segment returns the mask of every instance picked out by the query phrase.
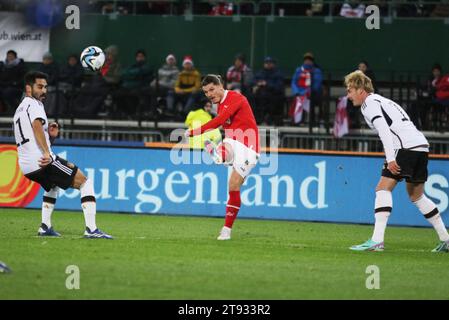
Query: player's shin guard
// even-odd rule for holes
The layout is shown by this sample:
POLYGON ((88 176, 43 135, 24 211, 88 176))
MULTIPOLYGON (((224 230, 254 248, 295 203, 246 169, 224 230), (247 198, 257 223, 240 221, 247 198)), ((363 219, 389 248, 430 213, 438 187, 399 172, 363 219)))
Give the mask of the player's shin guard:
POLYGON ((384 240, 385 230, 387 225, 388 219, 391 213, 392 209, 392 195, 390 191, 384 190, 380 190, 376 192, 375 207, 375 226, 372 238, 373 241, 378 242, 383 242, 384 240))
POLYGON ((46 225, 49 229, 52 225, 51 224, 51 216, 53 212, 55 205, 59 189, 59 187, 54 187, 49 191, 44 192, 42 206, 42 223, 46 225))
POLYGON ((88 179, 80 186, 81 196, 81 204, 83 211, 85 219, 86 226, 92 231, 97 230, 96 223, 96 200, 94 195, 94 191, 93 187, 92 180, 88 179))
POLYGON ((232 228, 234 222, 236 218, 240 208, 241 202, 240 195, 240 191, 230 191, 229 194, 229 199, 226 208, 225 224, 224 225, 229 228, 232 228))
POLYGON ((433 226, 437 233, 439 237, 440 241, 449 241, 449 235, 442 220, 438 210, 435 204, 428 198, 423 194, 419 199, 413 202, 420 211, 429 222, 433 226))

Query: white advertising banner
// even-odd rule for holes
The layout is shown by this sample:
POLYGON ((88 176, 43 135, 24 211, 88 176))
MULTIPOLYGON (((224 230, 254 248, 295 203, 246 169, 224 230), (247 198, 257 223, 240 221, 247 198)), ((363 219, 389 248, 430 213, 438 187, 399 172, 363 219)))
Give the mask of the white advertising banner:
POLYGON ((0 59, 1 61, 5 60, 7 51, 12 49, 17 52, 19 58, 21 58, 26 62, 41 62, 43 54, 49 50, 50 29, 46 28, 39 28, 27 23, 26 19, 24 14, 15 12, 0 12, 0 59))

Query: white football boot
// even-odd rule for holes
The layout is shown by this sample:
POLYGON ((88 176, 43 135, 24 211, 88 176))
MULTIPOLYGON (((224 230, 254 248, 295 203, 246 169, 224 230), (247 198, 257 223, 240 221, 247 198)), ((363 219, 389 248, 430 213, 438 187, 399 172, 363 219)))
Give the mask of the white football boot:
POLYGON ((228 227, 224 226, 221 230, 221 231, 218 237, 217 236, 217 240, 230 240, 231 238, 231 231, 232 229, 228 227))

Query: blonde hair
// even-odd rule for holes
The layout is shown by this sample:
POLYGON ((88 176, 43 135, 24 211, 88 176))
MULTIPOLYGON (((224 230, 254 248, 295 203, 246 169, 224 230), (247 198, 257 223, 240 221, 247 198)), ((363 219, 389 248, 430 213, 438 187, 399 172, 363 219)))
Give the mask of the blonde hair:
POLYGON ((344 82, 347 87, 351 87, 357 89, 362 89, 366 91, 368 93, 373 93, 374 91, 373 85, 371 79, 367 76, 361 71, 357 70, 345 76, 344 81, 344 82))

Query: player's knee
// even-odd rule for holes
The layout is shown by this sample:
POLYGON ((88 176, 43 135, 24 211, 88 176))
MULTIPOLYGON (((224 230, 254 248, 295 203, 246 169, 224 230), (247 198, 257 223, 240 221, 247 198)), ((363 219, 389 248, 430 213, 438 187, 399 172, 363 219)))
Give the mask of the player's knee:
POLYGON ((232 191, 239 191, 240 189, 240 185, 237 183, 230 183, 229 186, 229 190, 232 191))
POLYGON ((232 186, 230 186, 229 191, 240 191, 240 186, 236 185, 232 186))
POLYGON ((82 170, 77 170, 77 174, 76 172, 73 183, 73 187, 76 189, 79 189, 81 185, 85 183, 87 179, 87 177, 80 171, 82 170))
POLYGON ((376 186, 375 192, 376 190, 376 192, 381 191, 385 191, 392 192, 394 188, 395 187, 391 187, 391 186, 380 183, 376 186))
POLYGON ((415 203, 416 202, 423 197, 424 194, 422 193, 420 194, 409 194, 409 198, 411 202, 415 203))
POLYGON ((229 190, 232 191, 239 191, 241 186, 241 180, 237 178, 231 178, 229 182, 229 190))
POLYGON ((72 169, 76 166, 72 163, 68 162, 67 165, 67 166, 72 169))

